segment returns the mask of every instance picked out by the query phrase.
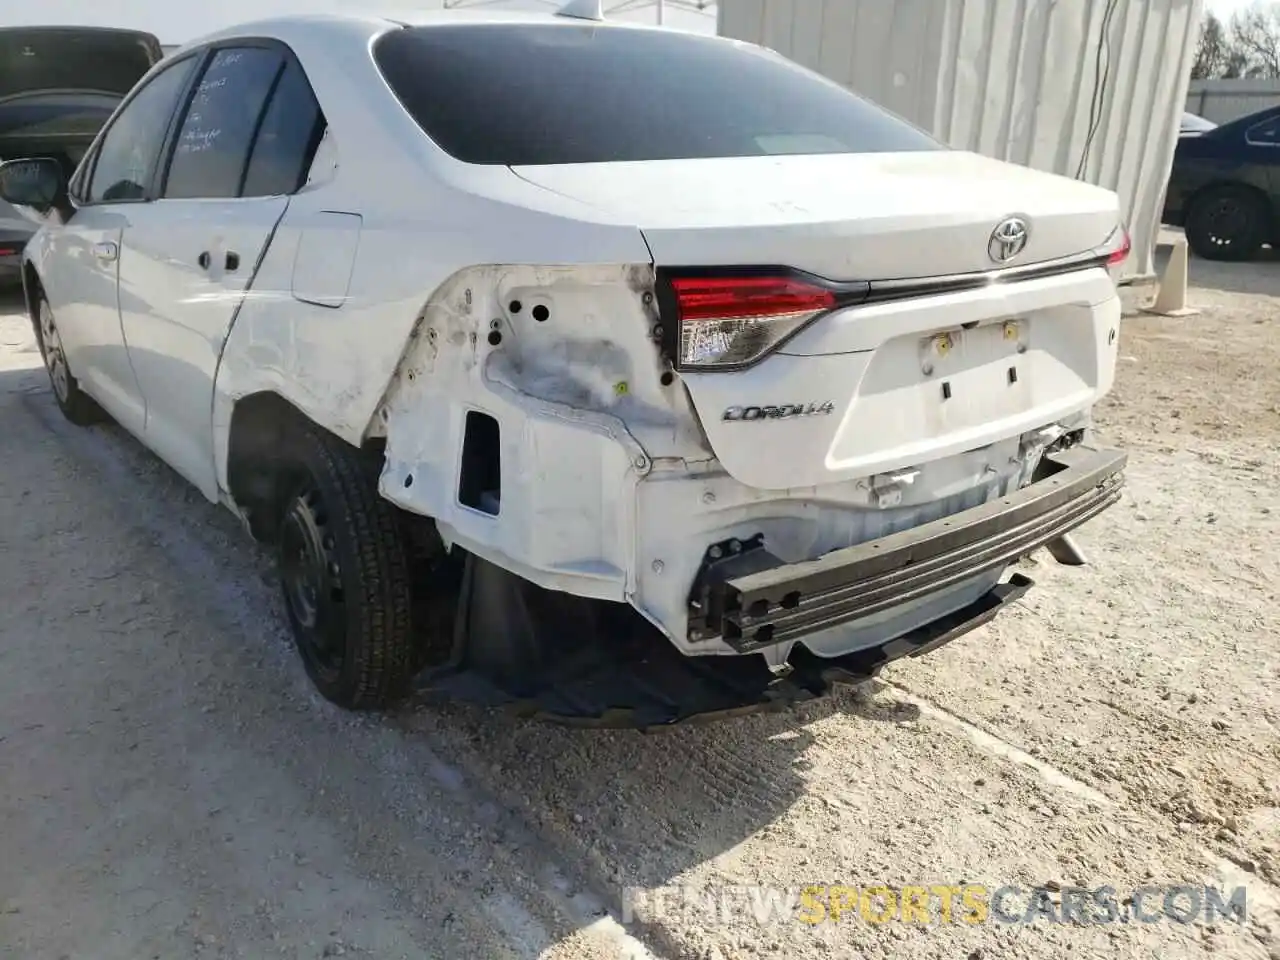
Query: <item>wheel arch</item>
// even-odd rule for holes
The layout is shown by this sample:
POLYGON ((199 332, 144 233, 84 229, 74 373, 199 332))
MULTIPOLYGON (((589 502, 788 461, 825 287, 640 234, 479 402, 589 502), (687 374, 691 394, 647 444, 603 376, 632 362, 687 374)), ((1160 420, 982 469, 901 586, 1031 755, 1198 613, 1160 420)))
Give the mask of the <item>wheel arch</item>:
POLYGON ((279 499, 283 493, 281 483, 288 460, 282 453, 287 447, 291 432, 305 426, 324 431, 352 447, 382 459, 385 454, 385 438, 372 438, 358 445, 310 417, 297 405, 275 390, 265 389, 236 398, 232 405, 226 442, 226 491, 236 508, 247 522, 252 535, 260 541, 271 542, 275 537, 279 499))

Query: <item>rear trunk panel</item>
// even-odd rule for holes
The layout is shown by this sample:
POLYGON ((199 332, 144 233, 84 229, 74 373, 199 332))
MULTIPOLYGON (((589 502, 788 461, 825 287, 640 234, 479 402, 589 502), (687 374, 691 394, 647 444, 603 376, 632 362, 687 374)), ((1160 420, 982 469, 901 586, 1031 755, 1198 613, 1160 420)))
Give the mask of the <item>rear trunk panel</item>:
POLYGON ((659 267, 751 265, 789 266, 835 281, 913 278, 991 270, 995 265, 987 254, 992 232, 1002 219, 1017 214, 1031 224, 1026 249, 1010 263, 1023 264, 1052 260, 1090 249, 1104 242, 1119 221, 1116 196, 1094 186, 959 151, 925 153, 756 157, 528 167, 514 168, 522 178, 595 207, 642 230, 659 267))
MULTIPOLYGON (((752 487, 776 490, 820 486, 900 470, 1013 437, 1089 407, 1111 386, 1119 310, 1112 279, 1100 266, 1074 272, 850 307, 823 315, 763 360, 738 372, 684 370, 682 378, 716 457, 734 478, 752 487), (803 416, 777 416, 777 408, 806 410, 803 416)), ((1107 241, 1119 222, 1117 197, 1108 190, 966 153, 944 151, 931 153, 769 157, 517 168, 518 176, 640 227, 658 268, 762 266, 793 268, 836 282, 946 277, 1056 261, 1094 250, 1107 241), (1029 225, 1026 248, 1008 261, 996 261, 989 250, 996 226, 1013 215, 1029 225)))
POLYGON ((685 373, 682 377, 714 452, 730 475, 750 486, 774 490, 821 485, 908 469, 923 463, 995 443, 1089 408, 1109 389, 1114 377, 1115 347, 1110 335, 1119 325, 1120 307, 1107 272, 1097 268, 1060 276, 903 302, 850 308, 822 318, 776 354, 742 372, 685 373), (832 414, 784 419, 723 419, 729 407, 765 408, 790 404, 831 405, 832 414))

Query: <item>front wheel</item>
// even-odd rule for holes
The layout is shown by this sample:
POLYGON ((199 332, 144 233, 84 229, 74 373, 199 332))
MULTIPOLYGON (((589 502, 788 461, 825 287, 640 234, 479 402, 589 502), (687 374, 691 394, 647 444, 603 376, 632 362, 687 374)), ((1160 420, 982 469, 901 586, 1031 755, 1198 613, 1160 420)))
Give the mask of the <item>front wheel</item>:
POLYGON ((1253 258, 1262 244, 1266 217, 1266 201, 1248 189, 1226 186, 1212 189, 1194 199, 1187 215, 1185 230, 1189 246, 1196 255, 1206 260, 1229 261, 1245 261, 1253 258))
POLYGON ((386 707, 406 694, 419 660, 415 650, 411 546, 397 510, 377 493, 376 477, 361 452, 308 424, 296 432, 289 451, 278 533, 278 560, 287 613, 299 653, 310 679, 325 698, 349 711, 386 707))
POLYGON ((79 426, 86 426, 105 420, 105 414, 99 405, 81 389, 77 380, 70 371, 60 333, 51 307, 42 291, 37 304, 36 330, 39 348, 50 380, 56 403, 67 420, 79 426))

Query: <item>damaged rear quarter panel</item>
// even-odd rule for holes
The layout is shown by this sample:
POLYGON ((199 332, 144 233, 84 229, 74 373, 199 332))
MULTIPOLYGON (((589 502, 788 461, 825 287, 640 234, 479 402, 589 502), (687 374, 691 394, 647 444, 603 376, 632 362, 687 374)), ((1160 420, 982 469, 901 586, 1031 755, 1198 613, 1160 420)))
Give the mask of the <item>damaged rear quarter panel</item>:
POLYGON ((652 295, 653 271, 649 264, 600 266, 486 266, 463 271, 442 285, 423 311, 377 417, 387 441, 387 463, 380 488, 384 496, 408 510, 436 518, 444 537, 545 586, 585 595, 624 600, 633 547, 634 486, 657 458, 705 459, 709 456, 680 384, 662 384, 663 363, 653 335, 658 318, 652 295), (458 497, 458 475, 467 412, 477 410, 497 420, 500 435, 501 507, 496 517, 462 505, 458 497))
POLYGON ((215 390, 212 418, 218 486, 227 491, 227 452, 232 413, 238 399, 262 392, 276 393, 314 422, 356 446, 382 430, 376 414, 428 299, 450 276, 477 263, 520 261, 535 251, 564 264, 603 258, 647 262, 648 252, 637 229, 618 225, 579 222, 554 213, 517 207, 520 196, 506 197, 502 171, 485 171, 472 177, 471 188, 500 195, 497 199, 456 190, 451 184, 432 180, 402 158, 366 158, 348 153, 337 182, 295 196, 264 258, 253 286, 223 347, 215 390), (347 296, 341 303, 325 305, 302 302, 291 294, 293 270, 305 223, 319 213, 345 210, 360 213, 363 223, 347 296), (383 177, 420 180, 423 189, 411 197, 395 194, 394 203, 372 202, 366 184, 383 177))

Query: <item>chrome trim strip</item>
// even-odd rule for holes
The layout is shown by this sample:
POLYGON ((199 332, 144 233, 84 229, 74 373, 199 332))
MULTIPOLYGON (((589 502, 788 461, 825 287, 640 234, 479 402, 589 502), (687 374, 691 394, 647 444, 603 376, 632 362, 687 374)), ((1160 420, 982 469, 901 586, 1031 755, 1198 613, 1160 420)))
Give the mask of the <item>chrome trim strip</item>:
POLYGON ((1066 274, 1096 267, 1106 268, 1108 254, 1097 249, 1052 260, 987 271, 928 277, 870 281, 868 295, 857 306, 946 293, 967 291, 997 284, 1011 283, 1066 274))

